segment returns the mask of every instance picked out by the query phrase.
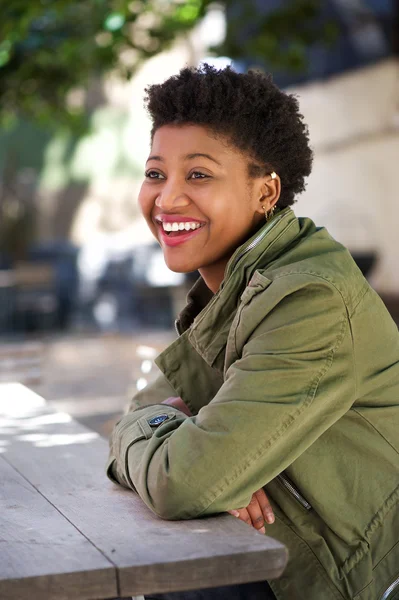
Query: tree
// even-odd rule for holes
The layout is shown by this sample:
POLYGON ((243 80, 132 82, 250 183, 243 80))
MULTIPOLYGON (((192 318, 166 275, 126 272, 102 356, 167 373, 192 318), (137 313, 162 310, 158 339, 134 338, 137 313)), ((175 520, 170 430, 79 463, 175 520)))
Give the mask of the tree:
MULTIPOLYGON (((128 80, 144 60, 167 48, 177 37, 190 31, 205 15, 213 0, 49 0, 0 0, 1 15, 0 26, 0 123, 4 124, 19 116, 32 118, 36 121, 79 127, 84 123, 84 107, 74 106, 67 102, 72 90, 87 88, 89 82, 111 71, 115 71, 128 80)), ((249 54, 255 61, 260 57, 267 58, 272 65, 294 69, 304 68, 305 60, 305 49, 307 45, 321 39, 331 38, 333 31, 329 25, 321 27, 317 20, 319 5, 317 0, 293 0, 286 6, 263 16, 256 14, 256 0, 247 0, 244 4, 233 0, 221 0, 218 4, 225 8, 229 17, 226 39, 220 47, 213 49, 214 53, 238 58, 249 54), (246 27, 249 33, 247 38, 239 35, 246 27)))

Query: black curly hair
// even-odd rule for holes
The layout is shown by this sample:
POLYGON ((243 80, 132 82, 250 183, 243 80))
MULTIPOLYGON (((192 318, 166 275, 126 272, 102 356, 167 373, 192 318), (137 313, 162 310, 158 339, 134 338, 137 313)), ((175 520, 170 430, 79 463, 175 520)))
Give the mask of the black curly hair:
POLYGON ((152 85, 146 88, 145 103, 153 123, 152 134, 163 125, 195 124, 205 126, 218 135, 223 135, 240 150, 246 152, 250 156, 249 177, 259 177, 274 171, 281 177, 281 193, 277 206, 283 208, 292 204, 295 200, 295 195, 304 191, 305 187, 304 179, 311 173, 312 159, 307 126, 303 123, 296 97, 283 92, 274 84, 270 75, 266 75, 258 71, 250 71, 245 74, 237 73, 229 67, 219 70, 205 63, 197 68, 183 68, 178 75, 172 76, 163 83, 152 85))

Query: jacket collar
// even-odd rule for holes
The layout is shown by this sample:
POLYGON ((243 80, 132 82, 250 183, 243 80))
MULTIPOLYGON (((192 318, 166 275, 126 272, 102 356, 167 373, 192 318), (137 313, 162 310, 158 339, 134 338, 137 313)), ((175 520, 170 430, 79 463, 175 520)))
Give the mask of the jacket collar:
POLYGON ((292 210, 288 207, 277 214, 248 240, 236 250, 226 267, 225 277, 217 293, 213 295, 201 277, 188 294, 188 304, 182 312, 176 322, 176 328, 181 336, 180 340, 187 339, 209 366, 213 366, 217 357, 226 344, 228 334, 242 294, 257 269, 264 269, 284 251, 300 233, 299 222, 292 210))

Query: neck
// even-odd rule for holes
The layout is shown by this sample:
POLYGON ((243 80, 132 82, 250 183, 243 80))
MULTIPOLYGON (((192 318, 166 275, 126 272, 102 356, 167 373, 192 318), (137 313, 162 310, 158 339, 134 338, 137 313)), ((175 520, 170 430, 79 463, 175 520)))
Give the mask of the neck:
POLYGON ((217 292, 224 278, 226 267, 230 259, 233 255, 235 251, 260 229, 261 229, 264 224, 263 220, 256 223, 256 224, 247 236, 236 247, 229 251, 230 252, 216 262, 204 267, 198 269, 201 276, 207 286, 213 293, 217 292))
POLYGON ((202 278, 209 289, 215 294, 218 290, 224 278, 225 270, 230 257, 231 256, 222 259, 216 263, 199 269, 199 272, 202 278))

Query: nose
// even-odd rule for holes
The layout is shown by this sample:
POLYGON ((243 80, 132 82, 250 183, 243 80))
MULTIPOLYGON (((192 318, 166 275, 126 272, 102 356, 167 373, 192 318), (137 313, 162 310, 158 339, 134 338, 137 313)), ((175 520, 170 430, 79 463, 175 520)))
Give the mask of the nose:
POLYGON ((156 206, 166 212, 172 211, 178 208, 183 208, 190 204, 190 200, 179 181, 169 177, 162 186, 155 201, 156 206))

